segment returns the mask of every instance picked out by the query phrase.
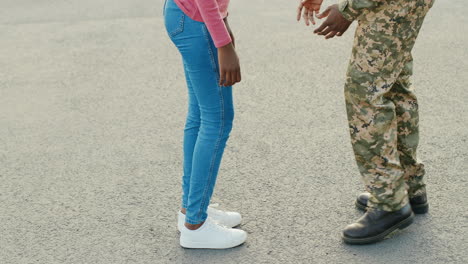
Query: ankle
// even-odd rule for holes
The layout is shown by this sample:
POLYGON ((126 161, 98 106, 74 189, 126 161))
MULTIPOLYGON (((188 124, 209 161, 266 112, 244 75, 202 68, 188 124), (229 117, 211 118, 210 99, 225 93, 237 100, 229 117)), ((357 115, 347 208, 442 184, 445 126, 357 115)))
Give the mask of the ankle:
POLYGON ((205 222, 203 222, 199 224, 190 224, 186 222, 184 223, 186 224, 184 224, 187 229, 192 230, 196 230, 200 228, 204 223, 205 222))

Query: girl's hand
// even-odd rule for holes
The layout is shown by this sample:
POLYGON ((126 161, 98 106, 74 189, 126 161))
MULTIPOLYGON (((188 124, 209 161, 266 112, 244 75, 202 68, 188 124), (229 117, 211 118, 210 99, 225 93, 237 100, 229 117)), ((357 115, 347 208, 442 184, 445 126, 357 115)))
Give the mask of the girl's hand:
POLYGON ((301 16, 301 12, 303 18, 306 25, 309 26, 309 20, 314 26, 315 24, 314 13, 317 14, 320 10, 321 5, 323 1, 324 0, 300 0, 300 3, 297 10, 297 21, 300 21, 301 16), (303 8, 304 12, 302 13, 303 8))
POLYGON ((235 50, 233 43, 232 42, 222 47, 218 48, 218 56, 220 71, 220 79, 219 86, 231 86, 241 81, 241 72, 240 68, 239 59, 235 50))

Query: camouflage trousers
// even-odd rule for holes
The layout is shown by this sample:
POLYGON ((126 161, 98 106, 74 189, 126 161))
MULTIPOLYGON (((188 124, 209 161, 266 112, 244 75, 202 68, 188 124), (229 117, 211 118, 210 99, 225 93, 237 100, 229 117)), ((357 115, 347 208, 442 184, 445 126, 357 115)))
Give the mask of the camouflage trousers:
POLYGON ((358 18, 359 24, 356 31, 351 60, 348 69, 345 87, 345 97, 352 144, 358 166, 366 188, 371 194, 369 206, 383 210, 392 211, 398 210, 408 203, 408 198, 425 191, 425 185, 423 181, 424 171, 424 165, 417 161, 416 154, 419 138, 418 125, 419 121, 418 110, 418 102, 410 81, 413 63, 411 52, 426 14, 432 5, 433 0, 394 0, 386 3, 377 10, 363 14, 358 18))

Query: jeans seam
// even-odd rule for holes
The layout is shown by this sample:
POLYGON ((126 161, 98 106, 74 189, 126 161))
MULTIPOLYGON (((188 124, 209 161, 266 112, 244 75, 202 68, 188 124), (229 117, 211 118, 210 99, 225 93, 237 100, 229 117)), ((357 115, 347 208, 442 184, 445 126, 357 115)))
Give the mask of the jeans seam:
MULTIPOLYGON (((214 57, 214 53, 211 48, 210 43, 209 33, 207 29, 205 24, 203 24, 201 25, 206 41, 207 41, 209 56, 210 54, 210 59, 212 67, 212 68, 216 73, 218 70, 218 68, 214 57)), ((216 76, 217 80, 219 81, 219 76, 216 76)))
MULTIPOLYGON (((210 185, 213 180, 214 171, 214 167, 217 155, 218 155, 219 147, 222 139, 222 135, 224 130, 224 102, 221 89, 219 89, 221 108, 221 125, 214 151, 210 167, 208 181, 204 191, 204 193, 202 197, 202 201, 201 208, 203 208, 206 204, 206 198, 208 190, 210 185)), ((200 210, 198 217, 200 218, 202 213, 200 210)))
MULTIPOLYGON (((224 130, 224 103, 223 96, 221 88, 217 85, 220 97, 221 113, 220 112, 221 118, 221 125, 220 130, 216 144, 211 162, 207 184, 204 190, 201 202, 200 209, 199 213, 197 218, 201 218, 202 211, 201 210, 206 204, 206 198, 208 190, 210 185, 213 180, 213 172, 216 159, 219 149, 220 144, 222 139, 222 135, 224 130)), ((214 53, 212 50, 208 36, 206 31, 205 24, 202 27, 205 37, 207 41, 208 49, 213 68, 214 68, 215 72, 217 68, 214 57, 214 53)))

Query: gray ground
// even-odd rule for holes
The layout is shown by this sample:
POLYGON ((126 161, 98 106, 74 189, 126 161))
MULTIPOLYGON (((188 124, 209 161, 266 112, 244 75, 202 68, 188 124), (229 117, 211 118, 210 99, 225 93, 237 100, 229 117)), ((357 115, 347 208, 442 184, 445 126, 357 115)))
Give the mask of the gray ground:
POLYGON ((61 0, 0 0, 0 263, 391 263, 467 263, 468 233, 467 209, 468 133, 468 62, 467 4, 462 0, 438 0, 428 17, 415 48, 415 84, 418 88, 421 110, 421 147, 418 155, 425 161, 431 210, 429 215, 417 217, 414 225, 379 244, 364 246, 343 245, 339 237, 342 228, 360 216, 353 206, 354 197, 362 190, 348 137, 343 96, 344 76, 352 42, 352 28, 343 38, 326 41, 311 35, 311 29, 295 23, 296 1, 273 0, 265 1, 233 0, 231 6, 231 24, 237 36, 244 81, 235 87, 236 123, 224 159, 215 195, 222 207, 240 211, 246 218, 242 226, 250 235, 247 244, 231 250, 185 250, 179 247, 175 221, 179 203, 181 168, 181 143, 186 103, 186 93, 180 57, 166 35, 163 25, 161 0, 61 0))

